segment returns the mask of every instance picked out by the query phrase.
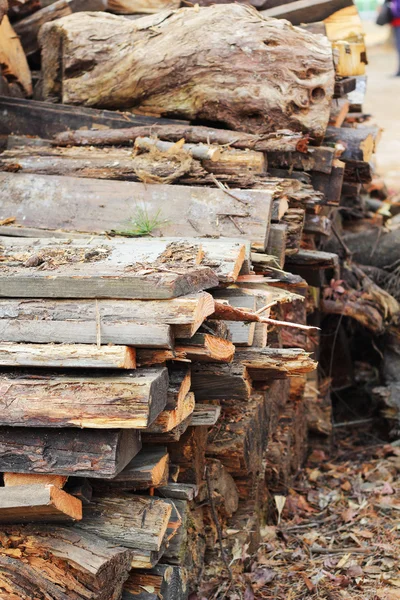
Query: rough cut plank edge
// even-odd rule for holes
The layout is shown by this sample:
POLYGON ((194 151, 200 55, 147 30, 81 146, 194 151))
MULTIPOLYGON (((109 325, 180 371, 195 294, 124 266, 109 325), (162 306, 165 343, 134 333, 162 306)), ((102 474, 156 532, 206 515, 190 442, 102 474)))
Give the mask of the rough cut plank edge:
POLYGON ((0 343, 0 366, 13 367, 47 367, 119 369, 136 369, 136 353, 135 348, 124 346, 103 346, 97 347, 92 345, 78 344, 28 344, 0 343))
POLYGON ((37 485, 8 487, 0 488, 0 523, 20 523, 38 521, 76 521, 82 519, 82 502, 53 485, 44 485, 37 485))

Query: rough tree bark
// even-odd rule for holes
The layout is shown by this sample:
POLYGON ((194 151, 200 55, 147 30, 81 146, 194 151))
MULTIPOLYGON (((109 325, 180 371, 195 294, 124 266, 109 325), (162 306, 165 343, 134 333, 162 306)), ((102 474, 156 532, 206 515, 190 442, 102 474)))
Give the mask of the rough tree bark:
POLYGON ((46 25, 41 30, 44 99, 105 108, 132 108, 144 114, 172 116, 218 122, 235 130, 261 134, 276 130, 289 128, 294 131, 308 131, 318 138, 323 136, 329 119, 330 103, 334 89, 334 72, 331 46, 327 39, 292 27, 287 22, 265 19, 251 7, 233 4, 199 8, 185 8, 133 21, 107 14, 72 15, 46 25), (92 31, 101 31, 101 36, 94 36, 92 31), (163 68, 158 68, 161 55, 163 68))

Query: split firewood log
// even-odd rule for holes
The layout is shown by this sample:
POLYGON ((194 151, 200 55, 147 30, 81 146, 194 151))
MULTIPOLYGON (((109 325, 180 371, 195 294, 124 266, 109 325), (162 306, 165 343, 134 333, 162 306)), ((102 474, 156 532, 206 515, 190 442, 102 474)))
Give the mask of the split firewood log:
POLYGON ((71 15, 45 25, 39 34, 42 48, 44 98, 66 103, 117 109, 132 108, 143 114, 205 120, 222 124, 236 130, 262 134, 281 129, 309 132, 316 138, 323 136, 329 119, 330 105, 334 89, 334 71, 331 46, 327 39, 315 36, 281 21, 265 19, 251 7, 233 4, 199 8, 185 8, 139 19, 134 21, 103 13, 71 15), (159 67, 159 56, 163 56, 163 69, 159 67), (94 36, 92 31, 99 31, 102 35, 94 36))

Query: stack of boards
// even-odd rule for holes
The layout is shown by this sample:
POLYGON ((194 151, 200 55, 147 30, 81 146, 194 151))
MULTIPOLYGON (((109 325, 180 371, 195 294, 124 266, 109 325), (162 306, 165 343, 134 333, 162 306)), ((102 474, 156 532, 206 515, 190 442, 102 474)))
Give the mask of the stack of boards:
MULTIPOLYGON (((196 588, 207 565, 221 559, 220 542, 228 559, 237 543, 251 551, 257 548, 261 523, 275 516, 269 498, 288 489, 307 452, 309 431, 326 440, 331 435, 329 379, 315 372, 320 349, 321 293, 327 281, 340 278, 338 255, 318 249, 332 235, 332 218, 343 198, 343 188, 371 180, 370 160, 379 132, 376 128, 355 127, 357 106, 347 95, 360 87, 359 73, 346 63, 350 51, 333 52, 342 41, 357 52, 347 33, 359 20, 350 2, 308 2, 309 15, 317 3, 321 9, 302 30, 237 4, 182 9, 136 20, 137 14, 179 6, 156 1, 12 1, 0 27, 9 31, 8 44, 0 44, 2 70, 0 106, 0 330, 0 464, 4 485, 0 490, 0 593, 24 600, 35 598, 111 600, 183 600, 196 588), (170 44, 179 35, 193 42, 200 55, 215 53, 198 78, 208 85, 183 97, 155 83, 160 74, 148 61, 163 55, 191 78, 193 62, 178 43, 170 44), (267 35, 262 52, 272 52, 284 79, 286 61, 293 61, 295 98, 269 92, 278 74, 265 71, 265 54, 242 52, 240 44, 257 43, 267 35), (117 32, 119 41, 145 41, 149 51, 134 56, 138 72, 118 70, 118 86, 106 75, 125 65, 103 41, 117 32), (252 55, 252 67, 235 68, 252 55)), ((276 7, 269 1, 257 7, 299 24, 294 2, 276 7)), ((172 66, 162 72, 178 87, 172 66)))

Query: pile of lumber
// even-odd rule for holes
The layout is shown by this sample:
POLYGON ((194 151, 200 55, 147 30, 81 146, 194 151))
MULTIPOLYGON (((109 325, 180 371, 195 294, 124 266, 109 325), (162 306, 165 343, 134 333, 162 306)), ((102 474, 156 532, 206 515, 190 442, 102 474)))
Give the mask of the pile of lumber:
POLYGON ((0 417, 0 521, 4 523, 0 549, 0 592, 16 598, 184 600, 218 560, 228 569, 238 547, 256 551, 262 523, 277 518, 274 498, 286 494, 307 453, 309 433, 316 444, 332 439, 330 383, 338 381, 332 358, 351 351, 331 324, 354 322, 375 335, 393 325, 398 303, 370 278, 370 273, 342 254, 351 246, 341 230, 350 224, 361 192, 374 180, 371 160, 379 138, 379 128, 365 121, 360 106, 366 52, 356 10, 351 2, 261 2, 255 7, 235 3, 187 8, 148 0, 96 2, 10 1, 6 23, 19 52, 5 52, 10 65, 1 71, 0 124, 0 395, 3 407, 0 417), (140 12, 155 13, 136 19, 140 12))

